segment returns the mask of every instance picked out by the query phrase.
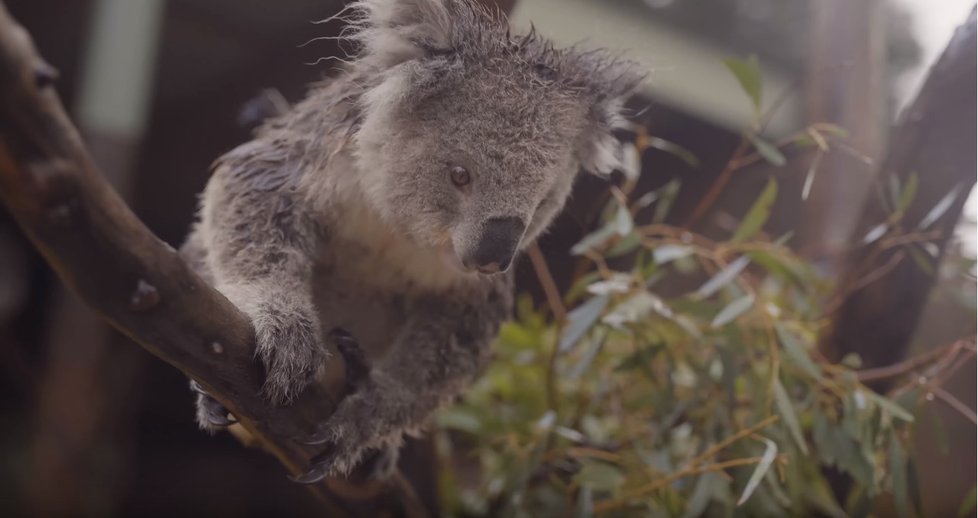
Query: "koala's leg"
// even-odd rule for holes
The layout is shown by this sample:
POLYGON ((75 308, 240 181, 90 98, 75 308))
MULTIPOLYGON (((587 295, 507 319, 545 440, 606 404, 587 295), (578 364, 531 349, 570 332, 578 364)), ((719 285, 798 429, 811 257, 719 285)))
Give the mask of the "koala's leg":
POLYGON ((415 315, 391 352, 369 371, 369 375, 357 385, 354 392, 343 400, 336 411, 307 442, 325 445, 325 451, 314 460, 308 472, 295 480, 305 483, 317 482, 327 475, 346 474, 369 449, 399 448, 405 433, 418 432, 438 407, 452 400, 464 390, 487 362, 490 344, 505 313, 497 308, 452 304, 445 301, 415 315))
POLYGON ((295 174, 283 157, 289 153, 274 148, 272 144, 252 142, 230 153, 216 169, 204 194, 200 227, 207 251, 207 263, 212 272, 216 288, 251 318, 255 328, 257 354, 267 368, 263 392, 274 403, 288 403, 311 382, 316 371, 323 364, 327 353, 321 342, 320 327, 312 299, 311 281, 318 228, 300 201, 301 197, 294 190, 295 174))

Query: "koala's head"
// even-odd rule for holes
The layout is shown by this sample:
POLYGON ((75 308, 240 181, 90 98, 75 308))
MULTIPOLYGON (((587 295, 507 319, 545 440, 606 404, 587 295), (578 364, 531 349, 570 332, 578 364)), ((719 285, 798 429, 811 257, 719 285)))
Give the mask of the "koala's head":
POLYGON ((544 230, 564 204, 579 169, 606 175, 619 165, 619 144, 611 133, 620 121, 621 104, 644 78, 631 63, 614 59, 603 53, 554 48, 537 35, 511 36, 506 19, 468 0, 365 0, 353 3, 353 37, 362 47, 353 66, 366 88, 360 99, 361 121, 355 138, 358 162, 368 201, 391 224, 420 246, 442 249, 464 270, 492 273, 507 270, 518 250, 532 242, 544 230))

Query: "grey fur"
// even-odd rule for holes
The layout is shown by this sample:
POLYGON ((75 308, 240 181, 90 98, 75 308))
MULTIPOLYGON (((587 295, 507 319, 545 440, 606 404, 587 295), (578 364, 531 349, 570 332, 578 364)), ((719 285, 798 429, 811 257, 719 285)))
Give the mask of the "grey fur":
POLYGON ((316 435, 331 446, 316 468, 319 475, 347 472, 367 450, 396 448, 405 432, 416 432, 439 406, 460 394, 487 362, 490 344, 511 309, 511 275, 481 275, 452 265, 486 242, 485 222, 492 218, 517 218, 526 226, 518 249, 531 245, 562 208, 579 169, 606 174, 617 166, 617 142, 612 135, 623 101, 643 78, 632 65, 602 53, 555 48, 537 35, 511 36, 506 19, 467 0, 362 0, 345 9, 347 36, 361 47, 342 76, 314 86, 307 97, 290 112, 265 124, 252 140, 220 158, 202 198, 199 220, 182 251, 192 265, 254 321, 258 353, 268 372, 263 392, 275 403, 287 403, 316 378, 325 379, 333 363, 322 340, 333 327, 349 330, 373 359, 373 369, 316 435), (465 166, 474 180, 463 190, 452 184, 448 173, 452 166, 465 166))

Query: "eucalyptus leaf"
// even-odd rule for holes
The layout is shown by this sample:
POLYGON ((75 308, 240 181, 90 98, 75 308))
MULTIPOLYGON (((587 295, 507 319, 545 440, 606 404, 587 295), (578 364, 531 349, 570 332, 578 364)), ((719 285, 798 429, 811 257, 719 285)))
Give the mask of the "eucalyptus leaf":
POLYGON ((918 248, 916 244, 911 244, 904 247, 904 248, 921 271, 928 276, 933 276, 935 273, 934 266, 927 253, 918 248))
POLYGON ((583 467, 574 477, 575 482, 582 486, 597 491, 611 491, 621 486, 625 481, 624 475, 620 469, 610 464, 603 462, 588 462, 583 467))
POLYGON ((609 240, 612 236, 616 234, 618 229, 616 224, 608 224, 595 231, 588 234, 570 249, 572 255, 581 255, 591 250, 598 248, 609 240))
POLYGON ((776 378, 773 385, 775 404, 782 419, 800 450, 803 454, 808 455, 808 447, 803 435, 799 421, 792 402, 780 380, 776 378))
POLYGON ((875 226, 869 230, 863 238, 862 241, 863 244, 870 244, 876 241, 880 238, 884 236, 889 229, 889 224, 884 222, 875 226))
POLYGON ((889 458, 889 470, 892 481, 892 490, 895 500, 895 506, 898 514, 901 518, 905 518, 909 516, 910 501, 909 499, 907 474, 908 468, 908 462, 907 455, 899 441, 895 439, 890 441, 889 458))
POLYGON ((623 205, 618 208, 615 221, 615 230, 619 236, 626 236, 630 234, 634 228, 634 222, 631 214, 626 206, 623 205))
POLYGON ((917 226, 918 230, 926 230, 945 214, 952 206, 958 195, 960 187, 955 187, 938 201, 921 220, 917 226))
POLYGON ((820 149, 815 155, 808 169, 802 189, 802 200, 807 201, 810 195, 813 184, 819 167, 824 154, 820 149))
POLYGON ((679 259, 686 257, 692 254, 692 250, 690 247, 682 245, 674 245, 670 244, 656 247, 653 251, 653 259, 656 264, 660 265, 679 259))
POLYGON ((765 443, 765 450, 755 468, 736 505, 741 506, 748 500, 763 479, 765 475, 770 468, 778 453, 778 448, 776 443, 762 436, 761 440, 765 443))
POLYGON ((760 64, 757 56, 752 53, 746 60, 742 60, 734 58, 725 59, 724 63, 736 78, 744 92, 747 94, 750 99, 755 111, 759 113, 762 99, 762 76, 760 64))
POLYGON ((646 141, 649 147, 663 151, 675 156, 693 168, 698 168, 700 164, 698 157, 686 148, 675 143, 658 137, 649 136, 646 141))
POLYGON ((770 214, 773 205, 777 197, 778 188, 777 181, 773 178, 771 178, 762 192, 748 211, 743 220, 731 239, 731 243, 739 243, 751 237, 761 229, 766 222, 770 214))
POLYGON ((910 206, 917 193, 919 180, 916 172, 912 172, 903 185, 896 203, 896 212, 903 214, 910 206))
POLYGON ((862 390, 861 392, 883 410, 898 419, 908 422, 914 422, 915 420, 914 416, 900 405, 883 396, 882 396, 871 390, 862 390))
POLYGON ((622 161, 621 170, 627 180, 634 182, 637 181, 641 173, 641 158, 638 150, 635 145, 629 142, 621 145, 622 161))
POLYGON ((776 334, 791 363, 805 372, 811 379, 821 379, 822 374, 821 370, 805 349, 800 340, 784 327, 782 323, 775 321, 774 326, 776 334))
POLYGON ((567 319, 568 323, 558 346, 559 351, 564 352, 579 341, 592 327, 607 306, 610 300, 609 296, 605 294, 593 297, 583 304, 567 314, 567 319))
POLYGON ((731 262, 705 283, 696 291, 695 298, 702 300, 711 296, 724 287, 737 279, 738 275, 747 267, 750 262, 750 258, 744 255, 731 262))
POLYGON ((641 237, 638 233, 632 232, 623 238, 617 241, 608 251, 605 255, 608 258, 613 258, 622 256, 631 252, 638 248, 641 243, 641 237))
POLYGON ((757 151, 765 161, 774 166, 779 167, 786 165, 787 160, 783 153, 774 145, 759 137, 755 136, 752 140, 752 143, 757 151))
POLYGON ((653 216, 652 223, 661 223, 665 221, 680 190, 681 184, 678 180, 673 180, 668 183, 659 189, 661 193, 656 205, 653 216))
POLYGON ((745 313, 753 307, 754 301, 753 295, 748 294, 733 301, 722 309, 713 320, 711 324, 712 328, 719 328, 735 320, 740 316, 745 313))

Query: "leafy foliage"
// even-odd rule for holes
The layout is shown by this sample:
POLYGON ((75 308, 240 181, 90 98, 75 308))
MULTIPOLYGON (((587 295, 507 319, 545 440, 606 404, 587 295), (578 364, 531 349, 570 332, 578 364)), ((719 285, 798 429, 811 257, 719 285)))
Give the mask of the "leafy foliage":
MULTIPOLYGON (((593 266, 565 295, 563 303, 572 307, 563 322, 553 322, 525 296, 519 299, 516 319, 504 326, 497 341, 495 362, 458 404, 440 413, 442 449, 464 467, 444 472, 443 481, 452 515, 473 516, 828 516, 867 515, 872 498, 887 490, 903 512, 918 506, 915 466, 908 452, 914 418, 910 407, 922 398, 916 389, 902 391, 898 401, 877 394, 861 383, 858 362, 829 364, 816 352, 815 340, 824 325, 822 307, 832 287, 780 240, 772 240, 762 232, 779 189, 772 178, 728 241, 716 241, 663 223, 680 188, 675 181, 634 201, 616 187, 600 226, 574 246, 571 253, 587 258, 593 266), (848 501, 837 501, 825 476, 829 469, 841 471, 855 482, 848 501), (636 211, 655 205, 650 223, 633 221, 636 211)), ((757 108, 762 101, 757 60, 727 63, 757 108)), ((781 145, 816 145, 820 153, 840 130, 828 125, 815 125, 781 145)), ((917 181, 892 190, 894 211, 902 212, 912 201, 917 181)), ((752 138, 760 158, 779 166, 783 157, 777 145, 752 138)))

